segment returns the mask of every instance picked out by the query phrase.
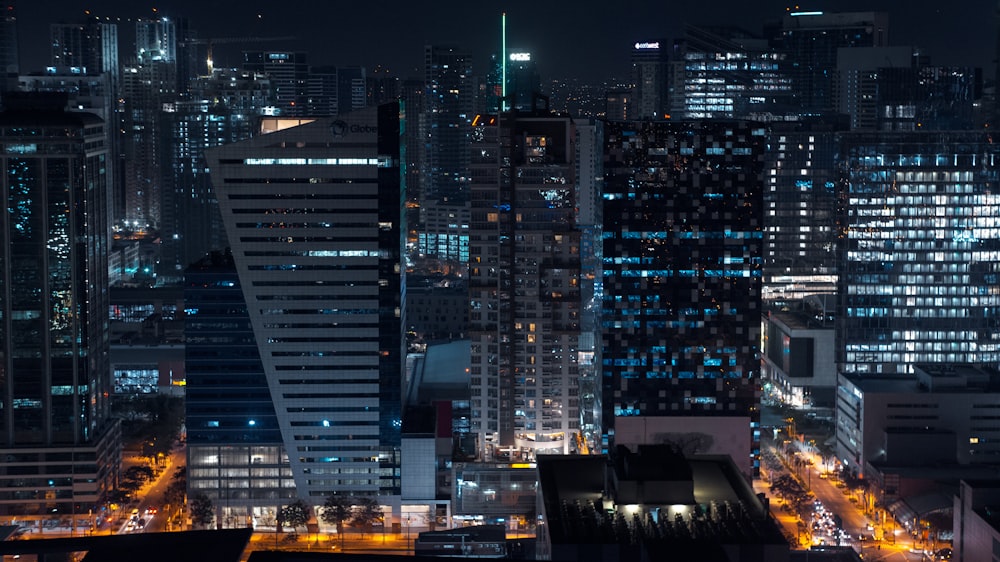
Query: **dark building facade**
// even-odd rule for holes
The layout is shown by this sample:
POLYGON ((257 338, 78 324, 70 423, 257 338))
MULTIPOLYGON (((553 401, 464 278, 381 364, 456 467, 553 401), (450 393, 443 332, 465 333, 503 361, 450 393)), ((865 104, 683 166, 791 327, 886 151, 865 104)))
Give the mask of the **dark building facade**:
MULTIPOLYGON (((612 443, 623 419, 639 418, 655 425, 671 417, 692 421, 704 417, 732 418, 745 439, 738 445, 755 457, 759 438, 759 353, 761 304, 763 126, 744 122, 707 121, 606 125, 604 155, 605 179, 603 220, 603 412, 605 428, 612 443)), ((734 456, 744 471, 750 466, 734 456)))
POLYGON ((251 517, 266 523, 275 517, 276 509, 259 504, 273 504, 295 498, 295 487, 263 366, 232 254, 212 253, 186 268, 184 281, 186 394, 185 399, 188 451, 187 478, 189 495, 205 494, 220 511, 216 520, 226 527, 243 527, 251 517))
POLYGON ((0 287, 0 373, 6 382, 0 391, 0 509, 5 513, 70 512, 74 503, 95 507, 114 483, 120 462, 120 429, 110 418, 109 403, 113 391, 110 377, 108 311, 108 256, 109 250, 107 137, 104 122, 89 113, 65 113, 66 95, 54 94, 10 94, 5 97, 0 119, 3 176, 0 192, 10 211, 0 215, 0 287), (37 466, 29 476, 18 466, 37 466))

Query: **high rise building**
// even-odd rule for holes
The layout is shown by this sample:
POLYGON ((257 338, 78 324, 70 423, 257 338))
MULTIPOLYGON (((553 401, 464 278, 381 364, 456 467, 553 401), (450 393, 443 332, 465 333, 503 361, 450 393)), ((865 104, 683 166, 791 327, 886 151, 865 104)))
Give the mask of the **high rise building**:
POLYGON ((164 130, 169 132, 161 145, 164 152, 159 159, 163 164, 161 219, 161 272, 177 274, 212 250, 220 251, 228 246, 218 207, 216 195, 212 188, 204 153, 206 149, 247 139, 256 132, 257 121, 274 102, 269 81, 256 75, 234 71, 215 70, 213 75, 192 80, 189 99, 164 104, 160 119, 164 130))
POLYGON ((996 365, 1000 359, 1000 292, 998 288, 1000 231, 995 226, 1000 213, 1000 198, 994 189, 1000 174, 1000 155, 989 134, 984 132, 844 133, 842 149, 846 186, 843 222, 845 233, 837 315, 838 356, 841 372, 849 374, 912 373, 914 364, 962 363, 996 365))
POLYGON ((759 395, 763 176, 765 131, 761 125, 726 121, 605 124, 603 238, 603 417, 611 445, 672 441, 680 446, 729 453, 745 473, 751 474, 759 455, 759 395))
POLYGON ((780 26, 772 40, 774 45, 787 54, 792 64, 792 80, 801 110, 813 113, 824 113, 836 110, 836 75, 838 50, 842 48, 863 47, 884 47, 888 45, 888 14, 884 12, 851 12, 789 11, 781 20, 780 26))
POLYGON ((524 50, 510 50, 507 54, 506 76, 507 84, 506 91, 508 108, 526 111, 536 109, 537 99, 541 94, 541 79, 537 69, 537 63, 533 58, 531 52, 524 50))
POLYGON ((838 165, 839 144, 837 134, 848 127, 844 119, 825 118, 786 122, 776 122, 769 125, 769 141, 765 156, 766 164, 764 202, 763 298, 768 301, 796 299, 815 294, 832 294, 836 292, 839 237, 842 233, 839 210, 842 187, 838 165))
POLYGON ((472 412, 472 432, 479 435, 479 447, 485 459, 529 459, 540 453, 567 453, 579 450, 576 438, 580 429, 580 375, 582 294, 581 229, 577 222, 576 139, 572 121, 568 116, 514 112, 478 118, 473 132, 472 199, 469 276, 472 412))
POLYGON ((693 119, 707 118, 752 119, 762 121, 784 120, 792 113, 793 88, 786 55, 769 47, 764 39, 754 36, 739 28, 731 27, 697 27, 688 25, 685 29, 684 38, 674 42, 671 64, 670 113, 678 118, 693 119))
POLYGON ((647 120, 664 120, 669 110, 669 51, 666 40, 635 41, 631 55, 632 65, 633 97, 632 102, 634 110, 630 119, 647 120))
POLYGON ((416 195, 420 210, 420 220, 417 226, 418 253, 441 260, 463 263, 467 259, 468 238, 470 138, 476 83, 472 75, 471 56, 454 46, 426 46, 421 118, 419 124, 419 145, 417 157, 421 191, 416 195), (454 217, 467 220, 450 220, 454 217))
POLYGON ((4 514, 49 513, 71 514, 76 503, 95 510, 116 481, 121 459, 120 427, 110 416, 111 375, 109 362, 108 293, 108 261, 110 235, 107 192, 109 184, 105 123, 89 112, 65 113, 66 94, 9 93, 4 98, 5 109, 0 113, 1 164, 4 170, 0 193, 11 211, 0 216, 0 272, 4 289, 0 294, 0 370, 6 383, 0 393, 0 509, 4 514))
POLYGON ((362 109, 368 105, 367 101, 368 87, 365 68, 360 66, 322 66, 310 68, 308 79, 308 99, 309 115, 315 117, 336 115, 362 109))
POLYGON ((162 184, 164 163, 160 159, 167 136, 163 128, 162 109, 164 104, 176 101, 176 64, 165 60, 151 60, 144 63, 124 66, 122 76, 122 98, 124 102, 123 152, 125 156, 124 212, 126 221, 136 229, 155 228, 161 225, 162 184))
POLYGON ((167 62, 177 62, 177 29, 176 22, 171 18, 159 17, 151 19, 141 19, 136 21, 136 55, 140 64, 156 60, 161 60, 167 62))
MULTIPOLYGON (((95 18, 75 23, 50 24, 51 58, 51 68, 46 69, 46 75, 69 75, 85 74, 87 78, 80 76, 66 81, 61 90, 55 79, 32 78, 31 90, 70 91, 72 97, 84 97, 84 79, 93 84, 102 79, 100 94, 91 90, 85 95, 90 99, 79 105, 91 111, 97 111, 99 116, 108 123, 110 168, 113 179, 112 206, 109 211, 112 224, 119 224, 124 217, 125 183, 123 152, 123 128, 124 108, 120 102, 121 92, 118 27, 117 23, 99 21, 95 18)), ((25 89, 24 81, 20 80, 21 89, 25 89)))
POLYGON ((276 51, 249 51, 243 53, 243 70, 267 76, 271 82, 275 97, 277 110, 283 116, 306 116, 309 111, 309 69, 306 52, 276 51))
POLYGON ((184 282, 185 328, 186 407, 188 487, 189 498, 204 493, 218 510, 217 521, 226 527, 243 527, 251 518, 269 526, 274 524, 277 503, 294 499, 296 489, 263 365, 235 265, 230 254, 213 253, 187 268, 184 282))
POLYGON ((16 0, 8 0, 0 6, 3 10, 3 14, 0 18, 0 72, 4 75, 0 77, 0 91, 5 91, 14 88, 20 67, 19 60, 16 0))
POLYGON ((426 132, 425 193, 422 200, 445 200, 458 204, 468 201, 469 147, 475 86, 472 74, 471 55, 453 46, 429 46, 425 47, 425 122, 426 132))
POLYGON ((401 400, 404 342, 402 255, 404 190, 400 173, 401 106, 394 102, 334 118, 321 119, 206 151, 218 200, 282 438, 292 471, 297 497, 319 505, 330 492, 400 495, 401 400))
POLYGON ((112 75, 112 79, 116 84, 119 73, 118 42, 118 23, 102 22, 94 19, 79 23, 58 23, 50 25, 51 47, 51 64, 56 67, 74 67, 85 68, 87 72, 95 74, 107 72, 112 75))

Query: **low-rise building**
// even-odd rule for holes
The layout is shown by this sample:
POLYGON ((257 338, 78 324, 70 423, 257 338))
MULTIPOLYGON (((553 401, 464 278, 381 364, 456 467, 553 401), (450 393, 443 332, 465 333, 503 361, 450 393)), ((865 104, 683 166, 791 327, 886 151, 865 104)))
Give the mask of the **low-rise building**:
POLYGON ((747 479, 727 455, 702 455, 686 458, 670 446, 638 446, 637 453, 619 445, 611 458, 600 456, 541 456, 538 462, 539 491, 536 558, 556 561, 681 560, 714 561, 767 560, 771 562, 788 561, 790 548, 762 498, 756 495, 747 479))
POLYGON ((791 307, 775 308, 765 312, 763 320, 763 331, 764 337, 761 372, 770 394, 793 407, 812 406, 832 407, 837 380, 832 302, 827 306, 827 294, 807 298, 791 307))

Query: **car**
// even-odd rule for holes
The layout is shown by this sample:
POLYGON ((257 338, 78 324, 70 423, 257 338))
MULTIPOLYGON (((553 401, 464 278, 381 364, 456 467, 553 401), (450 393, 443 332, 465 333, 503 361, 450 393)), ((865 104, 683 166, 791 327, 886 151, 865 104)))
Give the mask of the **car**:
POLYGON ((938 550, 934 554, 934 559, 939 560, 950 560, 952 557, 952 548, 943 548, 938 550))

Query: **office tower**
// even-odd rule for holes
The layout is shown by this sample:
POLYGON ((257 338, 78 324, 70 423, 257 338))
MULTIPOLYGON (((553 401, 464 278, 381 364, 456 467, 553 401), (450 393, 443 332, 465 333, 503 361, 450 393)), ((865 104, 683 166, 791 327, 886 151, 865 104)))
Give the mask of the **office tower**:
POLYGON ((367 74, 366 81, 366 105, 379 105, 385 103, 389 103, 400 98, 402 83, 398 76, 393 75, 388 68, 377 65, 367 74))
POLYGON ((198 260, 211 250, 221 250, 228 246, 215 192, 212 188, 204 155, 205 149, 247 139, 254 134, 257 121, 274 102, 269 81, 255 75, 233 71, 216 70, 213 75, 199 78, 191 82, 189 99, 165 104, 160 119, 167 136, 162 145, 164 152, 159 161, 166 163, 164 167, 160 230, 161 238, 161 272, 177 275, 188 265, 198 260))
POLYGON ((793 87, 785 54, 771 49, 764 40, 736 27, 697 27, 688 25, 683 38, 674 42, 671 64, 670 114, 679 118, 692 119, 708 118, 751 119, 762 121, 785 120, 790 114, 796 116, 798 111, 792 111, 793 87))
POLYGON ((162 144, 167 140, 160 117, 164 103, 173 102, 176 95, 176 65, 172 62, 161 60, 151 60, 145 63, 125 65, 122 74, 122 98, 124 102, 124 128, 123 149, 125 157, 125 219, 128 224, 136 229, 157 228, 161 222, 163 164, 159 157, 163 150, 162 144))
POLYGON ((761 299, 762 209, 764 128, 744 122, 705 121, 627 124, 610 123, 605 126, 603 237, 603 421, 612 445, 667 441, 730 454, 747 475, 756 468, 759 448, 759 356, 761 299))
POLYGON ((307 88, 308 102, 308 115, 312 117, 325 117, 338 115, 337 66, 314 66, 309 69, 307 88))
POLYGON ((664 120, 668 112, 669 89, 669 51, 665 40, 651 40, 649 41, 639 41, 634 44, 631 54, 632 68, 634 116, 629 118, 641 120, 664 120))
POLYGON ((165 17, 151 19, 141 19, 136 21, 136 55, 140 64, 156 60, 161 60, 167 62, 175 62, 177 58, 177 30, 175 20, 165 17))
POLYGON ((841 233, 839 210, 842 187, 838 165, 838 133, 847 129, 846 120, 832 117, 806 119, 794 122, 773 122, 769 127, 770 138, 765 155, 763 289, 763 298, 767 301, 783 301, 818 294, 834 294, 836 290, 837 249, 841 233))
POLYGON ((309 109, 308 94, 309 69, 306 52, 275 51, 243 52, 243 70, 266 75, 271 82, 275 97, 277 110, 281 116, 306 116, 309 109))
POLYGON ((885 47, 888 43, 888 14, 884 12, 846 12, 842 13, 811 11, 789 11, 782 19, 776 36, 771 39, 775 46, 786 53, 792 63, 792 79, 801 110, 812 113, 836 111, 836 75, 838 50, 842 48, 865 47, 885 47))
MULTIPOLYGON (((838 77, 837 108, 840 113, 850 116, 850 130, 876 130, 881 117, 880 112, 880 70, 885 69, 905 69, 912 73, 912 69, 918 66, 919 52, 911 46, 894 46, 890 47, 860 47, 838 51, 837 69, 838 77)), ((891 107, 891 113, 896 114, 896 107, 891 107)))
POLYGON ((213 253, 186 268, 184 285, 186 386, 185 398, 187 437, 188 497, 204 492, 219 511, 217 521, 228 527, 243 527, 251 518, 272 526, 276 502, 293 500, 296 490, 265 373, 240 281, 231 254, 213 253))
POLYGON ((605 105, 604 115, 607 121, 623 121, 632 120, 635 105, 634 104, 633 91, 622 89, 608 91, 605 95, 605 105))
POLYGON ((996 250, 1000 233, 995 227, 1000 213, 1000 197, 995 193, 1000 157, 990 134, 983 132, 926 132, 892 133, 845 133, 842 148, 846 185, 844 219, 845 235, 837 314, 838 356, 841 372, 850 374, 911 373, 915 363, 964 363, 996 365, 1000 357, 998 342, 1000 291, 997 284, 1000 260, 996 250))
POLYGON ((403 277, 402 264, 404 191, 400 174, 401 106, 395 102, 334 118, 321 119, 206 151, 218 200, 296 487, 296 496, 317 505, 331 492, 398 495, 403 355, 403 277))
POLYGON ((506 92, 508 108, 526 111, 536 109, 537 99, 541 94, 541 79, 537 69, 537 65, 530 52, 523 50, 511 50, 507 55, 506 79, 507 83, 506 92))
POLYGON ((309 116, 315 117, 332 116, 361 109, 367 106, 367 82, 365 76, 365 68, 358 66, 321 66, 310 68, 307 84, 309 116))
POLYGON ((421 173, 417 203, 420 208, 420 223, 417 227, 419 252, 432 258, 464 264, 463 250, 468 247, 468 222, 461 219, 468 216, 469 187, 470 135, 476 83, 472 75, 471 56, 455 47, 449 46, 426 46, 421 119, 419 125, 418 169, 421 173), (457 216, 458 221, 449 219, 457 216))
POLYGON ((112 390, 108 354, 108 263, 110 235, 107 204, 108 179, 105 123, 91 113, 65 113, 66 94, 9 93, 4 97, 5 110, 0 112, 3 176, 0 193, 11 211, 0 218, 0 261, 4 291, 0 292, 0 367, 7 382, 0 394, 3 414, 0 419, 0 508, 6 515, 48 513, 70 514, 77 503, 94 509, 115 483, 121 459, 120 426, 110 417, 109 402, 112 390))
POLYGON ((983 97, 983 84, 982 69, 975 67, 944 67, 927 65, 904 68, 880 68, 877 73, 877 130, 915 131, 920 130, 965 130, 982 128, 984 120, 980 108, 983 97))
POLYGON ((538 453, 571 453, 578 449, 575 439, 579 431, 579 372, 582 298, 581 229, 577 223, 575 177, 576 140, 571 118, 544 113, 503 112, 498 116, 477 118, 473 133, 469 281, 470 316, 469 331, 472 347, 472 432, 478 434, 480 450, 486 460, 533 458, 538 453))
POLYGON ((121 88, 117 23, 101 22, 94 18, 82 22, 50 24, 51 66, 45 70, 46 79, 33 74, 28 85, 22 77, 20 84, 21 90, 52 91, 69 91, 80 108, 95 112, 108 123, 109 142, 108 146, 113 189, 109 194, 113 204, 109 208, 111 224, 120 224, 124 217, 125 183, 123 152, 123 108, 119 102, 121 95, 121 88), (95 86, 100 83, 99 92, 95 86))
POLYGON ((468 192, 469 147, 473 105, 474 85, 470 55, 452 46, 425 46, 425 117, 427 154, 425 163, 426 173, 424 200, 445 200, 457 204, 468 201, 468 192))
POLYGON ((8 0, 0 6, 4 11, 0 24, 0 70, 3 74, 3 80, 0 80, 0 91, 4 91, 14 89, 16 76, 19 72, 19 60, 16 7, 16 0, 8 0))
POLYGON ((582 307, 580 317, 581 334, 578 363, 580 378, 580 425, 581 453, 599 452, 602 436, 601 367, 600 314, 603 295, 602 263, 603 249, 602 243, 603 215, 602 195, 603 191, 603 142, 604 134, 603 121, 575 118, 575 178, 577 214, 577 225, 581 232, 580 256, 582 273, 580 281, 582 307))
POLYGON ((116 23, 100 22, 95 18, 81 23, 59 23, 50 25, 51 48, 51 64, 56 67, 76 67, 85 68, 87 72, 95 74, 107 72, 112 75, 112 80, 116 83, 119 75, 118 52, 118 28, 116 23))

